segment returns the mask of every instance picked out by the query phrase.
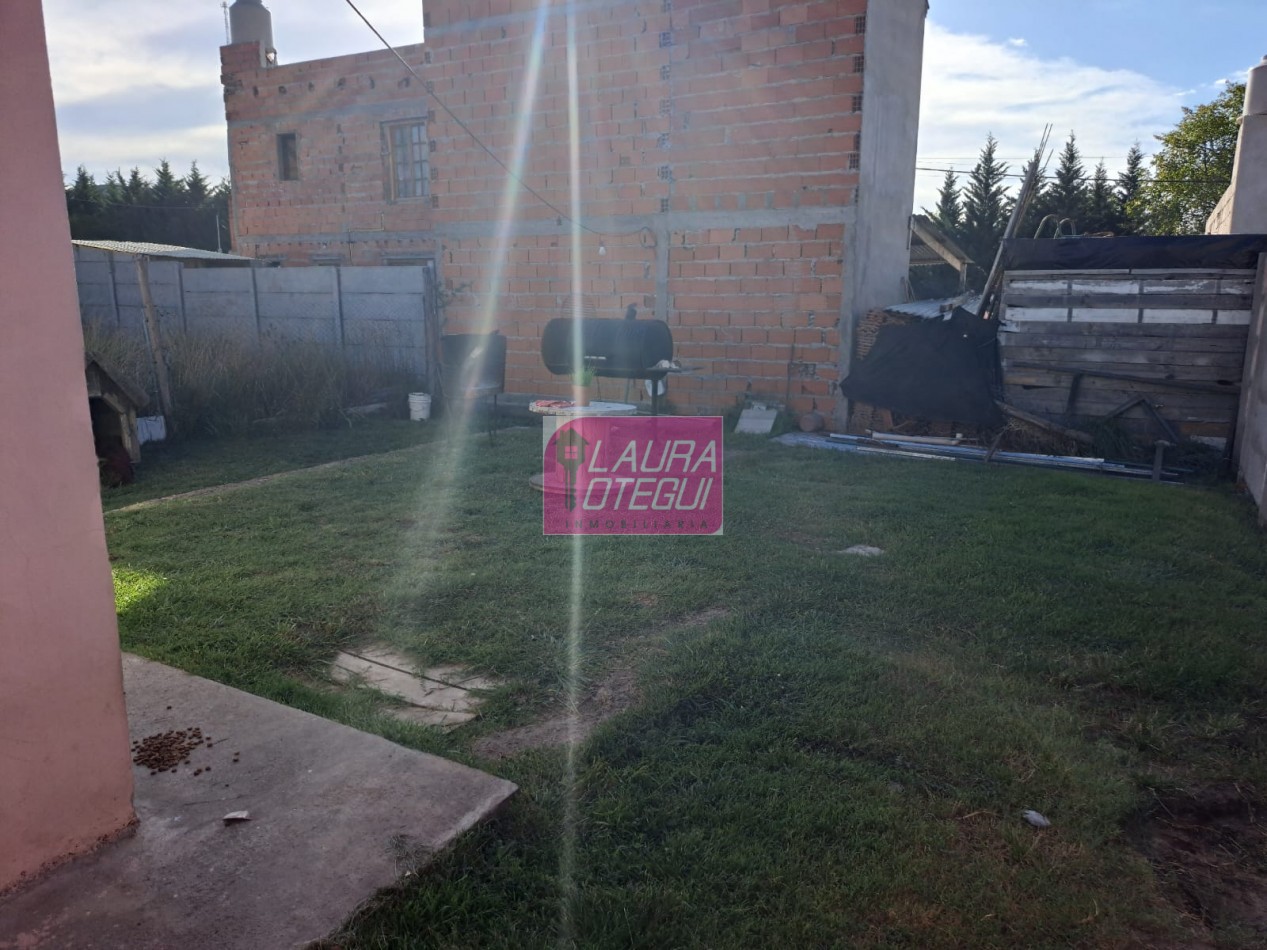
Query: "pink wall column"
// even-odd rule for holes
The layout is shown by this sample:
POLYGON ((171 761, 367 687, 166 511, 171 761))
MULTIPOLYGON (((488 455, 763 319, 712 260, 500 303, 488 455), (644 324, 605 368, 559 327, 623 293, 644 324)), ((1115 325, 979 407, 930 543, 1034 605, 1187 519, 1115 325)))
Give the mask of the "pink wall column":
POLYGON ((0 726, 0 890, 50 861, 87 848, 132 820, 132 783, 118 638, 83 371, 83 346, 40 0, 5 0, 0 5, 0 414, 0 726))

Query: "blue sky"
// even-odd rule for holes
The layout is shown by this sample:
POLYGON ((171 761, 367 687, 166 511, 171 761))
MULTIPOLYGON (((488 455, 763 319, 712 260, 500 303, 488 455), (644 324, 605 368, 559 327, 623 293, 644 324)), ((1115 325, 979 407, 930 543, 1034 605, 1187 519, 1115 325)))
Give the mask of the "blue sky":
POLYGON ((1267 50, 1267 4, 1260 0, 1090 0, 985 2, 981 0, 932 0, 930 17, 950 31, 985 35, 996 39, 1021 38, 1034 56, 1047 61, 1068 57, 1089 65, 1133 70, 1185 89, 1197 89, 1257 62, 1267 50))
MULTIPOLYGON (((1032 151, 1046 122, 1052 124, 1057 145, 1074 129, 1090 166, 1101 158, 1116 172, 1133 141, 1151 151, 1154 135, 1176 124, 1182 106, 1212 100, 1226 78, 1238 79, 1267 52, 1267 0, 932 0, 927 30, 921 119, 920 166, 970 168, 989 131, 1000 140, 1000 155, 1018 166, 1032 151)), ((213 179, 228 172, 217 49, 224 41, 224 15, 217 0, 44 0, 65 173, 82 163, 99 177, 114 168, 150 170, 164 156, 182 172, 194 158, 213 179)), ((375 40, 341 0, 271 0, 275 40, 283 63, 374 48, 375 40)), ((360 5, 394 44, 419 41, 420 7, 416 0, 360 0, 360 5)), ((932 204, 941 173, 922 170, 916 176, 916 207, 932 204)))

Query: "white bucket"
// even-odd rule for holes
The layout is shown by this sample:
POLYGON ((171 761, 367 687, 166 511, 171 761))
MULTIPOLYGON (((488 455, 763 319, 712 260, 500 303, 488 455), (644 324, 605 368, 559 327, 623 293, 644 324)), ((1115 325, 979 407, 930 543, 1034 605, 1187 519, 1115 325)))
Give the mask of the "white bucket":
POLYGON ((425 421, 430 419, 431 411, 431 395, 424 393, 409 393, 408 399, 411 421, 425 421))

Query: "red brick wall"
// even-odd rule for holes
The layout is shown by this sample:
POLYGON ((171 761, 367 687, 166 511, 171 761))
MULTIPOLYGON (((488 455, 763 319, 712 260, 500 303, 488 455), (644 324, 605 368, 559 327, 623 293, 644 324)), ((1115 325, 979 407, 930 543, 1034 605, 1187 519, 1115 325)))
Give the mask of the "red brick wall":
MULTIPOLYGON (((579 85, 581 221, 602 234, 584 233, 580 246, 585 309, 618 318, 629 303, 670 323, 681 362, 702 369, 671 381, 671 398, 684 410, 724 410, 746 391, 792 400, 797 410, 831 403, 843 286, 842 262, 858 177, 849 160, 859 147, 862 37, 856 30, 867 0, 782 3, 771 0, 581 0, 576 22, 579 85)), ((519 188, 513 226, 498 246, 507 175, 386 50, 261 70, 253 45, 222 49, 235 203, 235 246, 239 252, 300 263, 336 256, 365 265, 412 254, 434 257, 452 300, 447 310, 448 330, 494 325, 509 337, 508 390, 562 394, 566 387, 545 372, 538 352, 542 326, 568 308, 572 285, 571 228, 556 212, 519 188), (431 196, 398 202, 385 200, 382 122, 431 114, 431 196), (277 181, 276 133, 298 134, 300 181, 277 181)), ((528 145, 520 177, 554 205, 570 213, 566 18, 552 11, 546 21, 537 94, 526 110, 519 99, 527 83, 536 0, 429 0, 427 44, 400 50, 424 81, 489 148, 511 165, 520 115, 528 111, 528 145)), ((623 382, 603 382, 604 395, 623 394, 623 382)), ((369 34, 348 41, 368 46, 369 34)))

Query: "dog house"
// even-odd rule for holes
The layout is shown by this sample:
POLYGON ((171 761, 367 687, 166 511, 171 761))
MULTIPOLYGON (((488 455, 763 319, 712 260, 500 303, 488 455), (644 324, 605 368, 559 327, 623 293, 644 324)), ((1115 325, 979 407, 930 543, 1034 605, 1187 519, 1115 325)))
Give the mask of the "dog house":
POLYGON ((112 469, 119 481, 131 481, 131 465, 140 462, 140 442, 138 430, 137 413, 148 405, 149 401, 147 394, 98 354, 86 351, 84 359, 87 390, 96 456, 106 468, 112 469))

